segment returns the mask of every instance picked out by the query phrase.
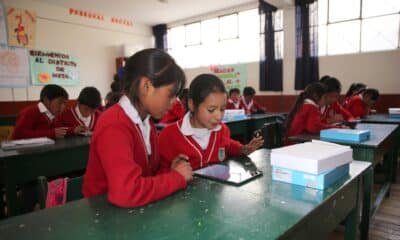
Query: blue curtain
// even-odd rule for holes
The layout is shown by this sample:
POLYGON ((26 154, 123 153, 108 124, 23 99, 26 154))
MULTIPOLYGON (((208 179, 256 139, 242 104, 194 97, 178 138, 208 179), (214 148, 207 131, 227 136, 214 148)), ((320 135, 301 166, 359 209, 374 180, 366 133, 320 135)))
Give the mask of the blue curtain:
POLYGON ((167 25, 165 24, 160 24, 152 27, 153 34, 155 38, 155 46, 156 48, 166 50, 167 48, 167 25))
POLYGON ((296 24, 296 56, 295 79, 295 90, 303 90, 310 82, 318 81, 319 77, 318 43, 318 24, 317 1, 311 0, 295 0, 296 8, 295 18, 296 24))
POLYGON ((277 59, 277 55, 275 51, 282 47, 277 45, 279 44, 275 42, 275 36, 273 20, 274 14, 277 10, 277 8, 267 3, 262 0, 259 0, 259 12, 261 16, 260 21, 261 26, 264 26, 264 38, 261 39, 260 46, 260 78, 259 82, 260 90, 265 91, 283 91, 282 74, 282 59, 277 59))

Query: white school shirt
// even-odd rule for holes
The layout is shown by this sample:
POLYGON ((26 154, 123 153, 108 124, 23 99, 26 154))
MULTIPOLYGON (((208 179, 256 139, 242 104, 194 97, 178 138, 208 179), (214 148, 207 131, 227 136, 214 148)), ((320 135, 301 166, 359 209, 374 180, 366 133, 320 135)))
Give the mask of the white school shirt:
POLYGON ((84 117, 81 113, 77 104, 75 108, 74 109, 74 110, 78 118, 83 122, 86 127, 90 128, 90 124, 92 119, 92 116, 91 115, 87 117, 84 117))
POLYGON ((186 113, 183 119, 181 128, 180 129, 181 133, 186 136, 192 136, 192 137, 200 146, 204 151, 207 147, 209 142, 210 136, 213 131, 218 131, 222 128, 221 125, 219 125, 213 129, 210 130, 206 128, 193 128, 190 122, 191 113, 189 112, 187 113, 186 113))
POLYGON ((51 123, 55 117, 42 102, 39 102, 38 104, 38 108, 40 112, 41 113, 45 113, 45 114, 48 118, 50 121, 51 123))
POLYGON ((146 118, 142 121, 137 110, 136 109, 131 103, 129 99, 126 95, 124 95, 119 99, 119 104, 134 124, 139 126, 145 145, 146 149, 148 155, 151 155, 150 131, 151 128, 149 118, 150 120, 150 115, 146 116, 146 118))

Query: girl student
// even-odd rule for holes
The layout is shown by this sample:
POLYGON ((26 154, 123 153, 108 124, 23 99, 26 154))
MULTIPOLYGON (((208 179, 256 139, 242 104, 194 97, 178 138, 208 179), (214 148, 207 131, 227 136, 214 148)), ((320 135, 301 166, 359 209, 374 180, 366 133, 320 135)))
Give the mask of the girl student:
POLYGON ((362 90, 362 92, 349 98, 348 102, 347 103, 344 107, 356 118, 362 118, 367 116, 371 112, 371 108, 375 105, 378 100, 379 96, 379 91, 376 89, 371 88, 367 88, 367 89, 362 90))
POLYGON ((193 169, 197 169, 215 163, 225 160, 229 156, 247 155, 259 148, 263 144, 263 140, 261 136, 255 137, 246 146, 230 138, 230 132, 228 128, 222 121, 227 101, 227 96, 224 84, 219 78, 211 74, 201 74, 194 79, 190 84, 188 105, 189 111, 182 120, 168 126, 161 131, 159 144, 161 155, 161 171, 169 170, 171 163, 171 157, 180 153, 186 155, 193 169), (181 144, 170 144, 179 142, 181 144))
POLYGON ((352 83, 347 91, 342 105, 344 106, 347 105, 349 100, 352 96, 357 95, 367 88, 366 84, 362 83, 352 83))
MULTIPOLYGON (((327 91, 325 85, 320 82, 315 82, 308 85, 305 89, 298 97, 292 109, 289 114, 287 119, 286 126, 287 132, 286 137, 297 135, 304 133, 318 133, 322 129, 332 128, 339 127, 336 125, 332 125, 321 122, 321 114, 320 107, 325 106, 325 95, 327 91)), ((289 142, 286 140, 287 144, 289 142)))
POLYGON ((181 160, 188 157, 178 154, 171 159, 170 171, 158 175, 159 165, 159 151, 157 143, 158 139, 156 129, 150 117, 159 118, 172 106, 178 94, 183 88, 186 81, 182 70, 168 54, 158 49, 145 49, 131 56, 126 63, 123 84, 123 95, 117 104, 111 107, 100 116, 92 137, 87 168, 84 178, 83 194, 86 198, 106 193, 109 203, 122 207, 135 207, 144 205, 162 198, 186 187, 188 181, 192 180, 192 170, 189 163, 181 160))

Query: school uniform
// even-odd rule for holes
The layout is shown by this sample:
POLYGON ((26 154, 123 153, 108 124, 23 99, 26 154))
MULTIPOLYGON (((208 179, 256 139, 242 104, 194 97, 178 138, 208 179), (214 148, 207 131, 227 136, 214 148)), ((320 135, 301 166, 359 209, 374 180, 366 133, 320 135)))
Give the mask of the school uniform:
POLYGON ((193 128, 190 123, 190 119, 191 113, 187 113, 183 119, 175 123, 168 126, 162 130, 159 141, 161 162, 161 171, 169 171, 172 162, 179 153, 187 155, 192 168, 195 169, 202 168, 210 164, 217 163, 224 160, 229 156, 237 156, 241 154, 241 143, 231 139, 229 129, 223 122, 214 129, 210 130, 203 128, 193 128))
POLYGON ((345 107, 355 118, 362 118, 368 115, 370 110, 370 109, 366 107, 363 99, 362 95, 355 95, 351 97, 350 98, 348 102, 345 107))
POLYGON ((38 104, 30 106, 24 109, 18 114, 15 127, 13 131, 12 138, 13 139, 35 138, 40 137, 47 137, 55 139, 56 137, 54 128, 53 121, 55 117, 47 108, 41 101, 38 104))
POLYGON ((185 114, 185 109, 182 103, 178 98, 177 100, 172 107, 168 111, 160 120, 159 122, 162 123, 172 123, 177 121, 183 118, 185 114))
POLYGON ((82 115, 79 109, 78 105, 75 106, 70 108, 66 110, 59 116, 55 119, 55 126, 60 127, 68 127, 67 132, 68 136, 74 134, 74 129, 78 126, 84 126, 91 131, 93 131, 98 119, 99 115, 100 115, 100 111, 95 111, 94 113, 87 117, 82 116, 82 115))
POLYGON ((234 102, 230 99, 228 99, 228 102, 226 106, 226 109, 231 109, 235 110, 240 109, 244 109, 244 106, 242 101, 240 100, 236 103, 234 102))
POLYGON ((287 136, 289 137, 305 133, 309 133, 314 134, 319 133, 321 129, 334 128, 338 126, 326 124, 321 121, 321 114, 319 106, 315 102, 310 99, 305 99, 303 104, 295 115, 288 130, 287 136))
POLYGON ((156 129, 149 116, 142 121, 137 111, 126 96, 122 96, 119 102, 102 114, 96 126, 91 142, 88 164, 84 178, 83 189, 83 195, 86 197, 92 197, 100 194, 107 193, 108 201, 113 204, 123 207, 138 207, 160 199, 167 196, 176 191, 186 187, 186 182, 183 176, 176 171, 172 171, 161 174, 157 174, 159 167, 159 151, 157 143, 158 139, 156 129))
POLYGON ((260 111, 262 111, 262 106, 257 102, 253 99, 247 104, 244 98, 242 98, 241 101, 241 103, 244 109, 246 114, 254 114, 260 111))
POLYGON ((341 115, 345 121, 348 121, 353 119, 354 118, 351 113, 347 111, 344 107, 340 105, 338 101, 335 102, 322 108, 321 109, 322 116, 321 117, 321 121, 324 123, 328 123, 328 120, 333 117, 337 114, 341 115))

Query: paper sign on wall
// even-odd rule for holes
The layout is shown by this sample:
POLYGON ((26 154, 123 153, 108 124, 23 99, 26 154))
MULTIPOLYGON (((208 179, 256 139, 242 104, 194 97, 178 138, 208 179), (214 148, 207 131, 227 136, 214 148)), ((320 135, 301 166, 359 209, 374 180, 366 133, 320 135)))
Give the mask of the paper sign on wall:
POLYGON ((29 53, 29 59, 31 71, 31 76, 32 84, 35 85, 55 84, 62 85, 79 85, 79 71, 76 58, 77 59, 75 55, 49 51, 41 50, 30 50, 29 53))
POLYGON ((8 45, 7 44, 7 36, 6 19, 4 10, 4 6, 0 0, 0 44, 8 45))
POLYGON ((0 47, 0 87, 12 88, 19 87, 28 87, 29 83, 29 71, 28 54, 28 50, 24 48, 20 48, 8 47, 2 46, 4 47, 0 47))
POLYGON ((210 70, 223 81, 227 90, 228 91, 233 88, 239 88, 242 92, 243 88, 247 85, 247 66, 244 64, 233 64, 229 65, 222 65, 216 66, 214 65, 210 66, 210 70))
POLYGON ((23 9, 8 7, 7 10, 8 37, 8 42, 10 46, 24 47, 28 48, 32 48, 35 46, 36 26, 36 16, 35 12, 23 9))

